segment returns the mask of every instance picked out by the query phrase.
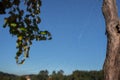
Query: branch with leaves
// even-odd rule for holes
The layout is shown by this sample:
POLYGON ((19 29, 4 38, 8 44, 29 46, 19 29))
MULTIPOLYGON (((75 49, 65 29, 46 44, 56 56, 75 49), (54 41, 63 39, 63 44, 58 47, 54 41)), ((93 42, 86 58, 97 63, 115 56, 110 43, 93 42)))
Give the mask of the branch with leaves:
POLYGON ((23 64, 25 60, 25 59, 29 57, 30 46, 32 45, 32 41, 34 40, 38 41, 45 40, 51 40, 52 38, 50 32, 49 33, 46 29, 46 31, 41 31, 38 26, 38 25, 41 21, 40 17, 39 16, 40 12, 41 0, 0 0, 0 14, 3 15, 7 14, 9 16, 4 18, 5 22, 3 26, 3 28, 9 27, 9 31, 12 36, 16 36, 17 38, 16 43, 16 47, 18 50, 16 53, 16 58, 15 56, 16 62, 16 63, 21 64, 23 64), (20 6, 23 5, 24 5, 24 8, 20 6), (21 57, 22 55, 22 59, 21 57))

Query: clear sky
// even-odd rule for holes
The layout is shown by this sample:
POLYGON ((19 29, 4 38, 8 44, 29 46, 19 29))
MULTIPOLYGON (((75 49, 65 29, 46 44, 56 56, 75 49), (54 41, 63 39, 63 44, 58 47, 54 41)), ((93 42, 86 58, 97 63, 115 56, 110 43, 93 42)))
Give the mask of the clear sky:
POLYGON ((9 33, 8 28, 3 30, 2 25, 4 21, 3 22, 3 18, 0 14, 1 21, 0 22, 1 27, 0 28, 0 71, 17 74, 20 75, 22 74, 39 73, 40 70, 45 70, 47 69, 50 73, 54 70, 57 71, 61 69, 66 73, 64 74, 70 74, 75 70, 101 70, 103 65, 106 53, 106 43, 105 26, 104 19, 101 11, 102 1, 103 0, 42 0, 41 14, 40 14, 42 21, 40 25, 38 26, 43 30, 47 30, 51 32, 53 39, 49 41, 34 42, 32 46, 31 45, 30 56, 31 57, 26 60, 25 64, 21 65, 17 65, 14 58, 16 54, 16 38, 11 36, 9 33))

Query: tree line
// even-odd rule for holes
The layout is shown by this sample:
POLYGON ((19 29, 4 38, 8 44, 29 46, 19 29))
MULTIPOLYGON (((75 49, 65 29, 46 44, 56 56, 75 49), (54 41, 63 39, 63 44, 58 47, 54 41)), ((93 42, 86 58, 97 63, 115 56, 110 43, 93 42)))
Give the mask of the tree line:
POLYGON ((103 70, 95 71, 97 70, 93 71, 86 71, 76 70, 71 73, 73 74, 65 75, 63 70, 55 71, 53 71, 50 75, 48 70, 42 70, 37 74, 24 75, 20 76, 11 74, 0 72, 0 79, 3 80, 27 80, 26 77, 30 76, 28 77, 32 80, 103 80, 103 70))

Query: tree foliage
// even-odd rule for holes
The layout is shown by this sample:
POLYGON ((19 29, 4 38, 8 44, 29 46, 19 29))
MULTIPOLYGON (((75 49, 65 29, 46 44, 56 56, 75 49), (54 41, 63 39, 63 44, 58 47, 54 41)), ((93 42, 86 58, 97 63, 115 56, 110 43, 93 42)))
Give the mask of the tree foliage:
MULTIPOLYGON (((40 74, 33 74, 35 75, 31 74, 33 75, 27 75, 28 76, 32 79, 30 80, 103 80, 103 71, 102 70, 98 71, 81 71, 79 70, 73 71, 73 73, 69 75, 64 75, 63 72, 65 71, 61 70, 57 71, 58 72, 54 71, 53 70, 52 74, 47 74, 50 73, 46 70, 43 70, 38 73, 40 74)), ((7 75, 9 74, 3 73, 1 71, 0 75, 0 79, 5 80, 25 80, 26 75, 20 76, 16 76, 11 74, 7 75)))
POLYGON ((43 31, 39 29, 38 25, 41 21, 40 16, 39 18, 40 12, 41 0, 0 0, 0 14, 2 15, 6 15, 8 16, 4 18, 5 23, 4 21, 3 28, 9 27, 7 28, 9 28, 9 32, 12 36, 16 36, 17 38, 16 43, 16 47, 18 50, 16 53, 16 58, 15 56, 16 62, 16 63, 21 64, 23 64, 25 60, 25 59, 29 57, 29 53, 30 47, 32 44, 33 40, 39 41, 44 40, 50 40, 51 38, 51 34, 47 30, 43 31), (23 56, 21 59, 20 56, 23 56))

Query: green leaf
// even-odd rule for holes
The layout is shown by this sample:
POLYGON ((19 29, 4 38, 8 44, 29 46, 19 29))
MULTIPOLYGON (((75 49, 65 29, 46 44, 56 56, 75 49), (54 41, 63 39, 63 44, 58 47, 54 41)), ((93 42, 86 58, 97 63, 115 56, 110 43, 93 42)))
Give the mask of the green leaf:
POLYGON ((27 29, 23 27, 19 29, 22 31, 27 31, 27 29))
POLYGON ((22 40, 23 38, 23 36, 19 36, 18 39, 18 40, 22 40))
POLYGON ((15 27, 18 25, 15 23, 11 23, 10 26, 15 27))
POLYGON ((25 60, 24 58, 23 60, 20 60, 22 61, 18 64, 24 64, 25 60))
POLYGON ((41 31, 40 34, 45 35, 47 34, 46 31, 41 31))
POLYGON ((22 53, 22 51, 18 51, 16 54, 16 57, 19 57, 22 53))
POLYGON ((6 22, 3 26, 3 28, 6 28, 7 24, 6 22))
POLYGON ((48 39, 44 36, 40 39, 42 40, 46 40, 48 39))

